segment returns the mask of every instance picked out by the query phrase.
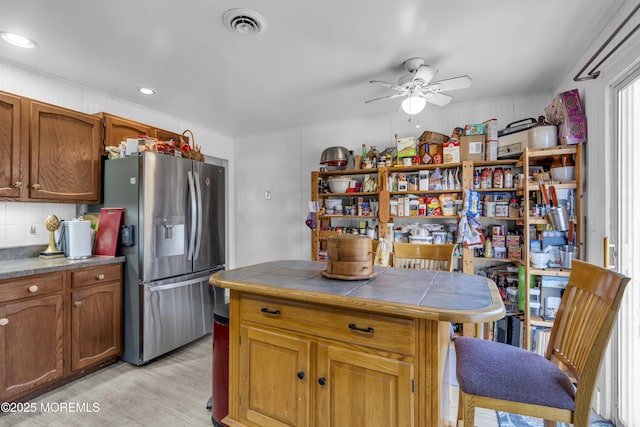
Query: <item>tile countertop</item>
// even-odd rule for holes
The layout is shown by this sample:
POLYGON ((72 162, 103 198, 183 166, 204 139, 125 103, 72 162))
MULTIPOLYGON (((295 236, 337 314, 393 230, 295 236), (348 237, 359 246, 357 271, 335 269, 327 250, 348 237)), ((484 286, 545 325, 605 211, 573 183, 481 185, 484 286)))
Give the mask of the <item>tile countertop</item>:
POLYGON ((71 260, 66 258, 44 259, 40 259, 38 255, 46 246, 42 247, 6 248, 0 251, 0 280, 18 277, 51 272, 73 268, 78 268, 115 263, 121 263, 125 261, 125 257, 94 256, 90 258, 79 260, 71 260))
POLYGON ((496 286, 494 282, 481 276, 457 273, 375 267, 376 276, 367 280, 344 281, 324 278, 321 274, 327 263, 298 260, 269 262, 216 273, 209 278, 211 285, 259 294, 346 307, 359 307, 392 314, 404 314, 447 321, 476 323, 496 320, 504 316, 505 309, 496 286))

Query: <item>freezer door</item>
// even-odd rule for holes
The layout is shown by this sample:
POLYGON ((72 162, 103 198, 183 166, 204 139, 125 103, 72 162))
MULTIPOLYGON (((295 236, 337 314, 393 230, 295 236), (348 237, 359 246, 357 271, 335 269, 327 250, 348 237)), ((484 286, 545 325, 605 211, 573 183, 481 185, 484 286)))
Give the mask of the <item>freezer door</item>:
POLYGON ((199 271, 213 267, 225 265, 225 168, 220 166, 208 164, 201 162, 194 162, 194 178, 198 202, 197 207, 196 236, 195 247, 193 259, 194 263, 194 271, 199 271))
POLYGON ((142 358, 143 363, 193 341, 211 332, 213 317, 213 305, 208 282, 211 272, 207 273, 198 277, 192 275, 184 280, 168 280, 142 285, 143 291, 143 333, 142 358))
POLYGON ((190 211, 195 208, 194 186, 189 178, 192 173, 192 161, 155 153, 145 153, 141 187, 142 208, 141 213, 144 230, 142 266, 142 281, 149 282, 159 279, 187 274, 193 271, 189 250, 193 251, 192 232, 196 224, 190 220, 190 211))

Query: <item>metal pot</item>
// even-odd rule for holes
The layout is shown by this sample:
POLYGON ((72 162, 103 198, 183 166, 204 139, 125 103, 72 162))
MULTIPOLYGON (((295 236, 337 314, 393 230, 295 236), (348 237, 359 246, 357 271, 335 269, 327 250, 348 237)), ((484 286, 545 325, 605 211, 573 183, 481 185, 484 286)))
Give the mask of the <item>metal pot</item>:
POLYGON ((320 163, 325 165, 328 170, 342 169, 346 166, 349 156, 349 152, 347 148, 343 147, 336 146, 327 148, 322 152, 320 163))

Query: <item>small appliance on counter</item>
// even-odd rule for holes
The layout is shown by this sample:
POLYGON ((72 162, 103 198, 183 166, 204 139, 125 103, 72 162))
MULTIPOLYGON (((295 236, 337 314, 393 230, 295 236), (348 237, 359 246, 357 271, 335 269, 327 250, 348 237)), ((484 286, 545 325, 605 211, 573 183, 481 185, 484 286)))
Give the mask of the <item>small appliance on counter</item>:
POLYGON ((62 225, 60 237, 61 246, 65 256, 70 259, 84 259, 92 257, 92 238, 91 221, 76 219, 63 221, 62 225))

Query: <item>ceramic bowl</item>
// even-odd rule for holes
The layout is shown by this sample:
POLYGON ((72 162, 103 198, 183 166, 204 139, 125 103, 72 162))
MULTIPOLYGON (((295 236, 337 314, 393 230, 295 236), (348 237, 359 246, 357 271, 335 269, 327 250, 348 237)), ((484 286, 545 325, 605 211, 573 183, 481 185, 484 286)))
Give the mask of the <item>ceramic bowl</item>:
POLYGON ((551 254, 548 252, 530 252, 530 258, 532 267, 537 268, 546 268, 550 259, 551 254))
POLYGON ((575 178, 575 166, 565 166, 563 167, 550 168, 551 179, 555 181, 573 181, 575 178))
POLYGON ((349 186, 349 181, 351 180, 344 178, 329 178, 328 183, 329 188, 332 193, 346 193, 349 186))

